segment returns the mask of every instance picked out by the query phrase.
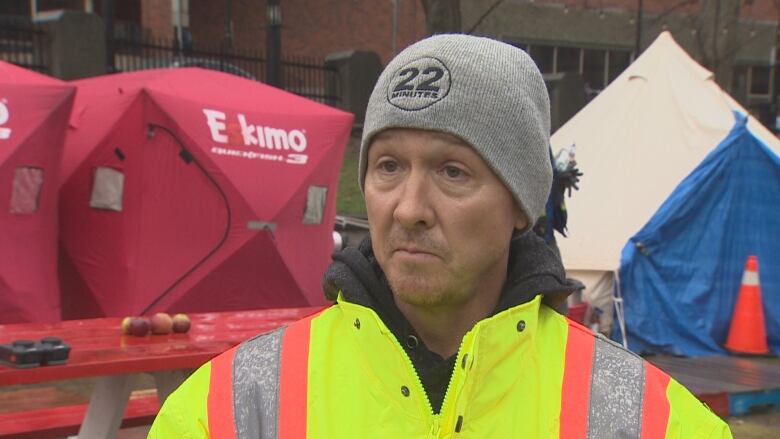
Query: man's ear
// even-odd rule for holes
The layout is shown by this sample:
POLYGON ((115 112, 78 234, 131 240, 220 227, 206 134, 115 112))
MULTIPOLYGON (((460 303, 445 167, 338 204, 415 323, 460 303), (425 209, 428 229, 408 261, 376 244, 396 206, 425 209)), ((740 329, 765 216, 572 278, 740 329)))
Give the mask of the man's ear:
POLYGON ((521 209, 516 203, 515 208, 515 214, 516 220, 515 225, 515 229, 520 230, 525 230, 529 224, 528 220, 526 216, 521 209))

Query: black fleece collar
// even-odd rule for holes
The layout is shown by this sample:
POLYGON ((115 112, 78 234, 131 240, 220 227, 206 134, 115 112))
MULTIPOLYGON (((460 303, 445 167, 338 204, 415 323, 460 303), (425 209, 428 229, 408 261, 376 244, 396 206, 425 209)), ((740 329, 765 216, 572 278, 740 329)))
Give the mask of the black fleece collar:
MULTIPOLYGON (((518 236, 513 239, 510 248, 507 278, 494 314, 529 301, 539 294, 545 296, 546 301, 556 301, 567 296, 580 287, 577 282, 566 278, 564 269, 558 256, 541 238, 530 232, 518 236)), ((349 247, 333 254, 333 263, 328 267, 323 280, 323 288, 328 299, 335 301, 339 291, 347 301, 369 307, 377 312, 392 330, 391 324, 396 322, 384 320, 383 314, 397 308, 385 276, 375 258, 371 244, 371 237, 366 237, 357 248, 349 247)))

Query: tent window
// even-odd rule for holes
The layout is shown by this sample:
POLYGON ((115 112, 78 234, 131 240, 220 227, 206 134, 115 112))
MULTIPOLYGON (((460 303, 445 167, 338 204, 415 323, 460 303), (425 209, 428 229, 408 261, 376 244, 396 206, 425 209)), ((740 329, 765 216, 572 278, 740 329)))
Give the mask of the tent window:
POLYGON ((108 210, 122 212, 122 206, 124 186, 124 174, 120 171, 112 168, 104 167, 98 167, 95 171, 93 180, 93 184, 90 202, 90 207, 98 209, 108 210))
POLYGON ((33 214, 38 211, 40 195, 43 183, 43 169, 32 167, 20 167, 15 170, 10 205, 10 213, 17 214, 33 214))
POLYGON ((303 224, 321 224, 323 217, 327 195, 327 187, 311 186, 308 189, 306 207, 303 218, 303 224))

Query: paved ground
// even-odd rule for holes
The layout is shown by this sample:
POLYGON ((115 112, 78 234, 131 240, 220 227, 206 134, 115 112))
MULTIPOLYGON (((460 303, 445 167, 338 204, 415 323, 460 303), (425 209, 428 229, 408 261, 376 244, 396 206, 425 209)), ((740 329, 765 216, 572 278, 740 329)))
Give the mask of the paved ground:
MULTIPOLYGON (((732 417, 727 420, 732 431, 734 439, 775 439, 780 438, 780 412, 772 412, 774 413, 761 414, 738 417, 732 417)), ((133 429, 123 430, 117 439, 142 439, 146 437, 149 427, 139 427, 133 429)))
MULTIPOLYGON (((780 438, 780 412, 773 413, 745 416, 737 418, 729 418, 728 422, 733 434, 734 439, 775 439, 780 438)), ((146 437, 149 427, 139 427, 138 428, 123 430, 117 439, 142 439, 146 437)))
MULTIPOLYGON (((735 439, 773 439, 780 438, 780 412, 771 412, 773 413, 758 414, 739 417, 734 417, 727 419, 735 439)), ((72 395, 73 402, 83 402, 87 400, 92 387, 92 380, 70 380, 56 383, 58 388, 66 395, 72 395)), ((0 387, 0 413, 14 409, 19 409, 19 402, 4 398, 4 395, 10 395, 12 391, 18 391, 25 388, 45 387, 42 385, 0 387)), ((143 439, 147 437, 149 426, 121 430, 117 439, 143 439)), ((153 387, 153 382, 150 376, 145 375, 135 384, 134 388, 140 390, 153 387)))
MULTIPOLYGON (((775 439, 780 438, 780 411, 768 413, 749 415, 727 419, 735 439, 775 439)), ((87 400, 92 387, 92 380, 70 380, 56 383, 58 389, 65 394, 70 394, 75 402, 82 402, 87 400)), ((18 409, 19 401, 8 397, 25 388, 27 389, 46 386, 44 385, 31 385, 29 386, 12 386, 0 387, 0 412, 9 411, 13 408, 18 409)), ((149 427, 139 427, 120 431, 119 439, 139 439, 146 438, 149 427)), ((134 388, 139 390, 150 388, 154 385, 151 377, 139 379, 135 384, 134 388)), ((45 384, 51 386, 53 382, 45 384)))
MULTIPOLYGON (((780 412, 761 414, 739 417, 728 418, 728 422, 735 439, 775 439, 780 438, 780 412)), ((138 427, 138 428, 123 430, 117 439, 141 439, 146 438, 149 427, 138 427)))
POLYGON ((149 427, 136 427, 136 428, 121 430, 118 435, 116 439, 143 439, 147 438, 148 430, 149 432, 149 427))
POLYGON ((727 420, 731 429, 735 439, 773 439, 780 438, 780 412, 772 412, 772 413, 749 415, 738 417, 732 417, 727 420))

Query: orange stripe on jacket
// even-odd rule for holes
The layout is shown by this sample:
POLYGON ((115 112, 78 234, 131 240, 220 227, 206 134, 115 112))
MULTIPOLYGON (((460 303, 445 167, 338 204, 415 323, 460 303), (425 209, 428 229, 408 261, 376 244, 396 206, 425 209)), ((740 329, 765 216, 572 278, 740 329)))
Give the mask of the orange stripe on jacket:
POLYGON ((302 439, 306 437, 307 429, 308 362, 311 326, 312 319, 321 313, 318 313, 289 325, 286 329, 282 340, 280 372, 279 411, 278 437, 282 439, 302 439))
POLYGON ((643 401, 642 418, 642 426, 641 435, 642 439, 665 439, 670 409, 670 405, 666 393, 668 385, 671 378, 655 366, 646 361, 645 366, 645 385, 643 401))
POLYGON ((235 439, 236 435, 233 406, 233 362, 238 346, 236 346, 211 360, 211 371, 207 404, 208 410, 208 428, 211 437, 222 439, 235 439))
POLYGON ((590 385, 594 353, 595 337, 591 332, 579 324, 569 321, 563 378, 559 438, 568 439, 587 438, 588 432, 588 421, 590 401, 590 385))

